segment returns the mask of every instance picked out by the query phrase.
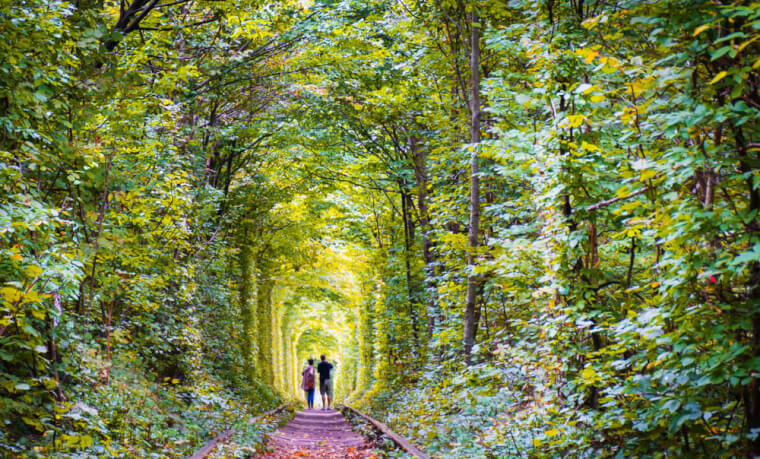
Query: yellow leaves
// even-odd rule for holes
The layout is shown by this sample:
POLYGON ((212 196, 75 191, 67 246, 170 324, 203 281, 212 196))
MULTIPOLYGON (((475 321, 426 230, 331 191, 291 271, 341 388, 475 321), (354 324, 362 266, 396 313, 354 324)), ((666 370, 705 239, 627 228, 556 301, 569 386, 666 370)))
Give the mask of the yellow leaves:
POLYGON ((587 384, 592 384, 601 381, 601 379, 599 375, 596 371, 592 365, 588 365, 581 371, 580 376, 587 384))
POLYGON ((727 71, 720 71, 709 83, 708 81, 708 85, 712 85, 718 82, 728 75, 727 71))
POLYGON ((87 448, 93 445, 94 440, 92 436, 86 435, 84 435, 80 437, 79 442, 79 446, 83 448, 87 448))
POLYGON ((544 432, 544 435, 549 438, 555 437, 556 436, 560 434, 560 431, 557 429, 555 427, 544 432))
POLYGON ((590 30, 594 28, 599 22, 600 18, 599 16, 591 18, 590 18, 583 21, 581 24, 585 29, 590 30))
POLYGON ((649 363, 644 367, 648 370, 652 370, 658 367, 662 362, 662 360, 658 360, 649 363))
POLYGON ((592 30, 594 28, 601 22, 606 22, 606 18, 607 19, 605 15, 599 15, 585 20, 581 23, 582 27, 583 27, 588 30, 592 30))
POLYGON ((633 97, 638 97, 645 91, 653 87, 656 80, 652 77, 647 77, 634 81, 629 84, 630 89, 633 97))
POLYGON ((614 57, 606 56, 600 56, 599 52, 590 48, 581 48, 575 51, 575 55, 576 55, 584 59, 584 64, 590 64, 598 57, 599 62, 604 65, 601 69, 603 73, 609 74, 621 70, 623 64, 620 60, 614 57))
POLYGON ((585 64, 590 64, 598 55, 599 57, 599 52, 588 48, 581 48, 574 52, 577 55, 583 58, 585 64))
POLYGON ((589 142, 583 141, 582 140, 581 147, 581 148, 587 151, 594 151, 598 152, 603 150, 602 149, 596 145, 588 143, 589 142))
POLYGON ((760 39, 760 36, 755 36, 755 37, 751 39, 746 41, 740 45, 736 48, 736 51, 737 55, 739 53, 750 44, 759 39, 760 39))
POLYGON ((94 441, 93 437, 86 435, 78 436, 80 435, 74 435, 62 434, 61 438, 66 447, 75 447, 86 448, 91 447, 94 441))
POLYGON ((120 343, 125 344, 129 342, 129 331, 120 328, 113 331, 111 336, 113 341, 116 342, 120 343))
POLYGON ((24 270, 25 274, 30 278, 35 278, 39 276, 42 272, 42 270, 40 267, 33 265, 29 265, 31 266, 27 266, 24 270))
POLYGON ((625 107, 622 112, 620 116, 622 122, 629 124, 634 123, 637 117, 638 111, 633 107, 625 107))
POLYGON ((565 119, 559 123, 559 127, 568 128, 574 128, 579 126, 583 124, 586 119, 586 116, 582 114, 578 115, 567 115, 565 119))
POLYGON ((638 179, 642 182, 646 181, 656 176, 657 172, 656 170, 650 169, 640 170, 640 179, 638 179))
POLYGON ((590 84, 586 83, 581 83, 574 91, 588 97, 591 102, 601 102, 607 99, 605 95, 601 93, 601 90, 595 85, 590 84))
POLYGON ((467 248, 468 244, 467 235, 463 233, 447 233, 438 238, 448 247, 454 249, 463 250, 467 248))
POLYGON ((597 88, 593 85, 585 83, 578 85, 578 86, 575 90, 575 91, 585 95, 591 93, 597 88))
POLYGON ((631 212, 643 206, 642 202, 638 200, 631 200, 619 207, 618 211, 616 211, 616 213, 623 214, 631 212))
POLYGON ((525 55, 528 57, 532 57, 536 55, 536 51, 539 49, 538 46, 539 45, 532 45, 529 49, 525 51, 525 55))
POLYGON ((0 289, 0 296, 2 296, 4 300, 11 304, 17 303, 23 296, 23 292, 19 290, 14 287, 4 287, 0 289))
POLYGON ((622 65, 621 61, 613 57, 600 57, 599 60, 604 65, 601 72, 608 74, 613 73, 616 71, 621 70, 622 65))
POLYGON ((704 25, 697 27, 692 34, 692 37, 695 37, 701 33, 709 28, 710 28, 711 25, 709 24, 704 24, 704 25))
POLYGON ((24 423, 31 426, 36 428, 37 430, 41 431, 45 430, 41 423, 38 419, 24 416, 22 416, 22 419, 24 423))

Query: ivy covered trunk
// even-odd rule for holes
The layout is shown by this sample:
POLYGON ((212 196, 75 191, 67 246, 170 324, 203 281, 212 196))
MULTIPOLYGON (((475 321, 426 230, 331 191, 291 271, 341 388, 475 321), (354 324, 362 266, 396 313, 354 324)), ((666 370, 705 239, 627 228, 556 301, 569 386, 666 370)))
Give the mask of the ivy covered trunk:
POLYGON ((471 30, 470 43, 470 146, 470 191, 467 269, 468 267, 464 320, 464 353, 469 356, 475 342, 478 323, 478 296, 481 276, 478 272, 477 261, 477 251, 480 244, 480 189, 479 160, 481 136, 480 129, 481 106, 480 99, 480 32, 481 26, 477 10, 478 6, 475 2, 472 6, 470 25, 471 30))

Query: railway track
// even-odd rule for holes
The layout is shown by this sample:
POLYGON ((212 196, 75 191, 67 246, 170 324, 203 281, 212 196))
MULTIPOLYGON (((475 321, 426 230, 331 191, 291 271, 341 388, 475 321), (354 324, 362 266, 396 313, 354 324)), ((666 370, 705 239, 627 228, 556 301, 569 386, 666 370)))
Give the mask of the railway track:
MULTIPOLYGON (((358 459, 372 457, 373 450, 368 441, 352 430, 342 411, 313 409, 297 412, 292 421, 277 430, 270 438, 268 452, 263 458, 274 459, 297 457, 330 458, 354 458, 358 459)), ((395 444, 397 448, 418 459, 430 459, 427 455, 402 436, 394 432, 384 424, 348 405, 340 405, 340 410, 347 412, 367 423, 395 444)), ((206 459, 219 443, 226 441, 235 431, 227 429, 201 448, 189 459, 206 459)), ((255 422, 266 417, 275 415, 287 408, 287 403, 275 409, 249 420, 249 422, 255 422)))

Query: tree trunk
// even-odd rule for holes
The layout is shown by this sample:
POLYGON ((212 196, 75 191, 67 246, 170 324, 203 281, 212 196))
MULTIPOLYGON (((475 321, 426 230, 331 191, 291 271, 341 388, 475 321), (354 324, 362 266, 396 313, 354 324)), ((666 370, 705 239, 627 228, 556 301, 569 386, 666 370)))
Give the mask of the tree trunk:
MULTIPOLYGON (((271 330, 272 298, 273 281, 269 279, 258 279, 257 284, 256 307, 256 320, 258 328, 257 332, 258 336, 258 357, 260 372, 259 376, 261 382, 271 386, 273 383, 273 371, 271 330)), ((269 277, 269 272, 262 273, 258 274, 262 277, 269 277)))
POLYGON ((94 295, 95 276, 96 270, 99 246, 100 239, 102 232, 104 216, 107 209, 108 203, 109 178, 115 151, 113 148, 109 154, 105 170, 104 185, 100 209, 97 222, 98 228, 97 232, 93 240, 94 242, 92 267, 90 275, 89 295, 88 302, 89 309, 91 309, 94 295))
POLYGON ((110 384, 110 373, 112 366, 112 352, 111 339, 112 317, 114 302, 112 299, 108 305, 106 321, 105 325, 106 339, 106 357, 105 380, 106 385, 110 384))
POLYGON ((417 189, 417 206, 419 214, 420 229, 423 237, 423 258, 425 265, 425 285, 427 292, 427 328, 428 336, 431 337, 433 333, 437 316, 436 303, 436 284, 433 278, 435 274, 434 261, 435 263, 435 257, 433 253, 433 243, 431 239, 431 234, 430 219, 428 209, 428 198, 427 193, 428 179, 426 165, 426 158, 424 149, 420 148, 417 137, 412 133, 408 139, 410 151, 413 153, 415 177, 417 189))
MULTIPOLYGON (((750 174, 753 170, 752 161, 748 151, 748 143, 741 128, 737 126, 734 130, 735 142, 739 151, 739 170, 748 176, 746 180, 747 192, 749 199, 748 206, 750 211, 754 211, 755 218, 746 226, 749 232, 756 233, 760 228, 757 219, 758 211, 760 211, 760 192, 755 186, 750 174)), ((751 324, 749 330, 751 334, 751 355, 755 358, 760 357, 760 314, 756 305, 760 303, 760 263, 753 261, 749 266, 750 275, 747 307, 751 312, 751 324)), ((757 431, 760 427, 760 378, 753 372, 751 379, 742 388, 742 395, 744 406, 745 423, 747 432, 757 431)), ((749 441, 747 457, 755 457, 760 455, 760 435, 749 441)))
MULTIPOLYGON (((241 248, 237 259, 241 277, 239 287, 239 302, 243 333, 241 345, 242 361, 245 366, 244 373, 251 383, 257 372, 257 367, 255 355, 257 351, 255 344, 255 323, 256 319, 255 310, 255 305, 252 300, 254 293, 254 283, 252 277, 252 268, 253 264, 252 250, 246 236, 241 239, 241 248)), ((243 231, 247 234, 247 228, 243 231)))
POLYGON ((417 349, 419 344, 418 327, 418 321, 416 309, 416 297, 411 269, 411 264, 410 260, 413 241, 413 224, 410 214, 409 209, 411 201, 411 196, 407 192, 403 183, 399 183, 399 187, 401 195, 402 218, 404 223, 404 236, 405 264, 407 291, 410 318, 412 322, 412 330, 415 349, 417 349))
POLYGON ((467 262, 469 271, 466 298, 464 325, 464 347, 465 355, 469 357, 475 341, 477 296, 480 281, 478 275, 472 272, 476 264, 475 250, 479 246, 480 206, 478 166, 478 157, 480 138, 480 93, 479 89, 480 79, 479 73, 480 57, 480 27, 478 14, 474 9, 471 15, 471 51, 470 56, 471 78, 471 92, 470 105, 471 119, 470 132, 471 148, 470 161, 471 175, 470 198, 470 212, 468 242, 469 246, 467 262))

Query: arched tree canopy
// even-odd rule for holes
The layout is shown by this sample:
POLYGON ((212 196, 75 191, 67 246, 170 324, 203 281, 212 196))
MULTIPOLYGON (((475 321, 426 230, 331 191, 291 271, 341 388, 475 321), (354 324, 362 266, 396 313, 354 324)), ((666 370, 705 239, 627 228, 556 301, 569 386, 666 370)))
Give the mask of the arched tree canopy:
MULTIPOLYGON (((0 457, 187 457, 213 435, 300 394, 298 381, 305 357, 324 353, 336 362, 336 397, 381 419, 437 457, 760 457, 760 5, 756 1, 660 0, 417 0, 28 0, 0 2, 0 413, 0 457)), ((247 444, 234 454, 255 454, 264 436, 261 425, 243 429, 247 444)))

